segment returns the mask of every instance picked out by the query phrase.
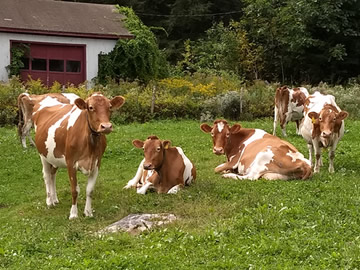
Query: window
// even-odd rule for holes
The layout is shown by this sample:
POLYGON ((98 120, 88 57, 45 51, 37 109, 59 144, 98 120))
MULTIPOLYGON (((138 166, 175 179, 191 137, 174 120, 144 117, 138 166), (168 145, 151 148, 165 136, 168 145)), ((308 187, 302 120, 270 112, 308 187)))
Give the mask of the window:
POLYGON ((62 72, 64 72, 64 60, 56 60, 50 59, 49 62, 49 71, 62 72))
POLYGON ((41 59, 36 58, 32 59, 32 70, 46 71, 47 69, 46 63, 46 59, 41 59))
POLYGON ((24 70, 29 70, 29 58, 25 57, 23 57, 22 56, 21 61, 24 65, 25 66, 20 69, 24 70))
POLYGON ((81 63, 82 62, 78 61, 67 60, 66 63, 66 72, 70 72, 77 73, 81 71, 81 63))

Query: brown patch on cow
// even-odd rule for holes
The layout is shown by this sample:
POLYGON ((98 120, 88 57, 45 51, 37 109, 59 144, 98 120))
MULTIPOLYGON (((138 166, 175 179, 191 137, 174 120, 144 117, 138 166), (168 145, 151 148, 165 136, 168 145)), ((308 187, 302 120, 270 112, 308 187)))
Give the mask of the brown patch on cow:
POLYGON ((305 102, 306 98, 306 95, 299 89, 301 88, 294 88, 293 91, 294 89, 293 96, 291 102, 296 103, 297 103, 297 106, 303 106, 305 102))

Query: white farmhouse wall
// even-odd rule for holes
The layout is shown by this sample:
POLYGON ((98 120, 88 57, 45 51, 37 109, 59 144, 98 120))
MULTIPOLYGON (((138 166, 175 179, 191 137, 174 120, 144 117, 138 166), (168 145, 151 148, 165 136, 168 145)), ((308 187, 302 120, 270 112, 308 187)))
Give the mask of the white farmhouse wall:
POLYGON ((97 76, 98 70, 98 54, 101 52, 107 53, 111 51, 114 47, 116 43, 116 40, 98 39, 85 38, 65 37, 52 36, 36 35, 20 34, 12 33, 4 33, 0 32, 0 81, 8 81, 8 74, 6 68, 10 63, 10 41, 42 42, 50 43, 65 44, 71 44, 86 45, 86 79, 89 83, 90 81, 97 76))

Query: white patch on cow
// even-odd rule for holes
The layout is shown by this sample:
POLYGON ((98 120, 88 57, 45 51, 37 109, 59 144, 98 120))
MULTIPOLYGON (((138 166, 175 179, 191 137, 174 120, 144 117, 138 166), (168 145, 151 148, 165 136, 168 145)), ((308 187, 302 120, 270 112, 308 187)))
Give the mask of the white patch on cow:
POLYGON ((25 92, 21 94, 24 95, 25 95, 31 99, 29 100, 32 100, 29 94, 25 92))
POLYGON ((77 204, 73 205, 72 206, 70 212, 69 220, 74 219, 78 217, 78 211, 77 204))
POLYGON ((79 96, 73 93, 63 93, 62 95, 68 99, 70 104, 74 104, 75 101, 78 97, 79 99, 79 96))
POLYGON ((219 122, 217 125, 218 131, 221 133, 224 127, 225 126, 223 122, 219 122))
POLYGON ((148 189, 149 187, 153 185, 151 182, 148 182, 144 184, 141 188, 137 189, 137 193, 140 194, 144 195, 148 189))
POLYGON ((70 117, 69 117, 67 126, 67 130, 69 130, 70 127, 74 126, 74 125, 79 117, 82 111, 82 110, 75 106, 74 106, 72 110, 71 111, 70 117))
POLYGON ((62 106, 62 107, 66 105, 66 104, 60 102, 55 98, 48 96, 45 98, 40 102, 39 103, 40 106, 37 111, 33 112, 33 115, 45 108, 48 107, 58 106, 58 105, 62 106))
POLYGON ((145 157, 140 163, 137 170, 136 175, 130 180, 129 180, 127 184, 124 188, 124 189, 128 189, 132 187, 136 187, 136 186, 140 180, 143 175, 143 170, 144 172, 143 165, 143 164, 145 160, 145 157))
POLYGON ((305 162, 306 163, 310 166, 311 166, 311 164, 309 160, 304 157, 302 153, 298 152, 292 152, 290 149, 289 151, 286 155, 292 158, 292 162, 296 162, 296 160, 300 160, 305 162))
POLYGON ((149 178, 154 174, 155 170, 148 170, 146 176, 144 180, 143 178, 143 183, 147 183, 149 178))
POLYGON ((255 141, 263 138, 265 134, 266 134, 268 133, 263 130, 259 129, 255 129, 255 133, 243 143, 244 145, 243 151, 245 151, 245 148, 250 144, 255 141))
POLYGON ((183 151, 180 147, 176 147, 176 148, 181 156, 183 160, 185 167, 183 177, 185 186, 186 185, 190 185, 193 179, 193 177, 191 173, 192 171, 193 165, 190 160, 186 157, 183 151))
POLYGON ((169 194, 175 194, 181 190, 181 185, 177 185, 173 187, 166 193, 169 194))
POLYGON ((94 93, 96 94, 91 95, 92 97, 99 96, 103 96, 103 95, 99 93, 94 93))
POLYGON ((48 151, 48 153, 46 157, 46 160, 55 167, 66 167, 65 157, 64 155, 60 158, 56 158, 54 155, 54 151, 56 147, 55 134, 56 130, 60 127, 61 123, 71 114, 71 111, 67 113, 54 124, 49 128, 47 138, 45 142, 45 145, 48 151))
POLYGON ((266 165, 270 163, 273 160, 274 154, 272 151, 270 146, 269 146, 266 151, 258 153, 253 161, 244 174, 245 175, 231 174, 224 174, 223 177, 227 178, 240 179, 240 180, 244 179, 255 180, 260 178, 268 169, 266 165))

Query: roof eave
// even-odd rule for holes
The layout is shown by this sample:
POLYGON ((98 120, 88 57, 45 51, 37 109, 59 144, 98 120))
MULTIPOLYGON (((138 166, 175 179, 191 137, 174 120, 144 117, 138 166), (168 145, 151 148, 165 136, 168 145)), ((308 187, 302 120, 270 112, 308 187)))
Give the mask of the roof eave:
POLYGON ((36 30, 30 29, 24 29, 12 28, 0 27, 0 32, 27 34, 46 35, 55 36, 74 37, 85 38, 106 39, 115 39, 115 40, 120 38, 129 39, 134 38, 134 35, 128 34, 130 35, 111 34, 89 33, 73 33, 69 32, 53 31, 36 30))

